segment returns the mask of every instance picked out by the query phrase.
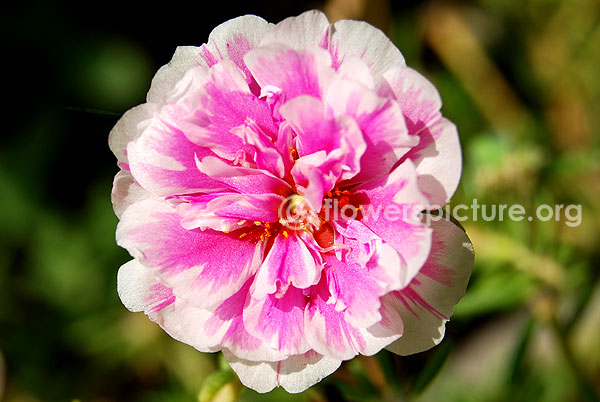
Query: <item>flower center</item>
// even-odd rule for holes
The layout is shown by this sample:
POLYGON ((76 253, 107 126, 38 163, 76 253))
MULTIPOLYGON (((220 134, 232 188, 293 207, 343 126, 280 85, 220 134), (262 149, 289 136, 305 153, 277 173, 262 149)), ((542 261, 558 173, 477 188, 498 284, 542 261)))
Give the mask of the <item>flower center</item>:
POLYGON ((279 223, 288 229, 293 230, 302 230, 311 231, 319 228, 321 222, 320 219, 304 197, 298 194, 293 194, 284 201, 281 205, 278 212, 279 218, 279 223))

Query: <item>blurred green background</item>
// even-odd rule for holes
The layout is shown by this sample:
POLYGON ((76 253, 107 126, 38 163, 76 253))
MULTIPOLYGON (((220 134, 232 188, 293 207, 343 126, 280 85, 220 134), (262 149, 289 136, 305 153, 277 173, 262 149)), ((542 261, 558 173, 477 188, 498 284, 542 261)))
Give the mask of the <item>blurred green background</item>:
POLYGON ((259 1, 242 5, 224 1, 207 8, 201 4, 131 5, 120 2, 25 2, 2 5, 3 97, 6 103, 0 149, 0 400, 9 401, 288 401, 595 401, 600 393, 600 230, 600 77, 600 3, 596 0, 561 0, 391 1, 337 0, 324 2, 259 1), (129 313, 116 295, 116 272, 129 256, 114 243, 116 220, 110 205, 110 188, 118 166, 107 145, 108 132, 125 110, 144 101, 153 73, 169 60, 177 45, 201 45, 215 25, 235 16, 253 12, 275 22, 313 7, 323 8, 331 18, 363 18, 385 30, 404 54, 408 64, 428 77, 442 93, 444 114, 458 125, 464 152, 463 180, 452 204, 469 203, 475 197, 480 204, 522 204, 531 214, 539 204, 581 204, 582 224, 572 228, 563 221, 464 221, 476 250, 475 268, 466 296, 457 307, 443 343, 429 352, 402 358, 384 351, 373 357, 360 357, 345 363, 337 372, 303 394, 289 395, 279 389, 264 396, 243 388, 219 356, 200 353, 171 339, 141 313, 129 313))

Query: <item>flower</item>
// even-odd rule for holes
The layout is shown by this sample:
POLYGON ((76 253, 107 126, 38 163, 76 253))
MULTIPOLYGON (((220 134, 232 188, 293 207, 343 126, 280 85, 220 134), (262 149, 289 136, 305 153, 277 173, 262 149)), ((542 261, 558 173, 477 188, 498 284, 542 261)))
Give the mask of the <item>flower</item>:
POLYGON ((243 384, 262 393, 282 385, 288 392, 300 392, 321 380, 357 354, 372 355, 385 347, 401 355, 423 351, 439 343, 454 305, 464 293, 472 267, 473 249, 464 232, 446 219, 424 224, 419 212, 445 204, 458 186, 461 168, 461 151, 455 126, 440 115, 441 101, 435 88, 423 76, 406 66, 401 53, 381 31, 363 22, 343 20, 331 25, 322 12, 312 11, 274 25, 252 15, 229 20, 212 31, 207 44, 197 47, 178 47, 170 63, 159 70, 153 80, 146 103, 127 111, 111 132, 109 142, 121 169, 114 180, 113 205, 118 218, 117 242, 133 256, 118 272, 118 294, 130 311, 143 311, 174 338, 205 352, 222 351, 243 384))

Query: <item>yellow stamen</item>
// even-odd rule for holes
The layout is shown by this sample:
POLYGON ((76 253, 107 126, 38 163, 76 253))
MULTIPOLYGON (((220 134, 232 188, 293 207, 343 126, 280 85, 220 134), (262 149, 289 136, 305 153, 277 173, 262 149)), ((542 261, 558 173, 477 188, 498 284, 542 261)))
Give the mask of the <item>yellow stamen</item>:
POLYGON ((282 233, 285 238, 288 238, 289 237, 289 233, 288 235, 287 231, 284 230, 282 233))

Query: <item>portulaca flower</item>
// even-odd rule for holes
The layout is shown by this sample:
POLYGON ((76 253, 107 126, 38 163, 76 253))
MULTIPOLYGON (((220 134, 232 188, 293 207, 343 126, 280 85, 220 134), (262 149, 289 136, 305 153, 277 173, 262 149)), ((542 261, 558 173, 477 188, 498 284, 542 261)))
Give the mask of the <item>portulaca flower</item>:
POLYGON ((372 355, 384 348, 403 355, 425 350, 440 342, 453 307, 464 293, 472 266, 473 250, 464 232, 445 219, 425 225, 419 212, 444 205, 456 189, 461 173, 461 152, 455 126, 440 115, 441 100, 435 88, 423 76, 406 66, 401 53, 381 31, 363 22, 343 20, 331 25, 323 14, 314 10, 274 25, 252 15, 229 20, 212 31, 207 44, 197 47, 178 47, 170 63, 157 71, 145 103, 128 111, 112 130, 109 141, 121 169, 114 180, 113 205, 120 219, 116 241, 133 256, 118 272, 118 292, 127 309, 144 312, 171 336, 204 352, 222 351, 244 385, 263 393, 280 385, 290 392, 300 392, 321 380, 357 354, 372 355))

